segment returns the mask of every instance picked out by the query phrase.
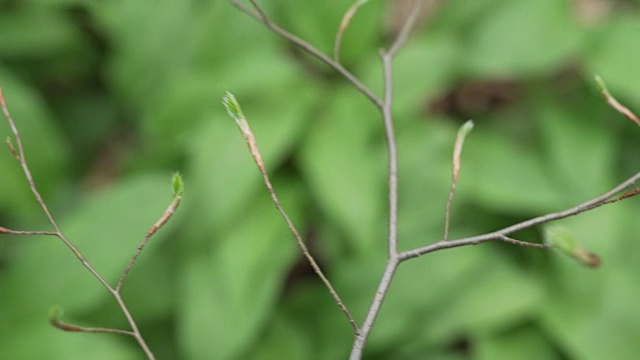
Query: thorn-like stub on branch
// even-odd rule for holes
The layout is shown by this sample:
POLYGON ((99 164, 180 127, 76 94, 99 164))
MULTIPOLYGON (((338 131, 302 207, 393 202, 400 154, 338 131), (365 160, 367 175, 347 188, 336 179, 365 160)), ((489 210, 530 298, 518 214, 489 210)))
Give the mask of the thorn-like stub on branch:
POLYGON ((599 266, 601 262, 600 258, 595 254, 592 253, 582 247, 577 240, 574 234, 566 227, 559 225, 548 225, 545 229, 545 239, 546 243, 558 249, 564 253, 574 258, 584 265, 594 268, 599 266))
POLYGON ((9 149, 17 160, 20 161, 20 157, 10 137, 7 137, 6 140, 7 145, 9 149))

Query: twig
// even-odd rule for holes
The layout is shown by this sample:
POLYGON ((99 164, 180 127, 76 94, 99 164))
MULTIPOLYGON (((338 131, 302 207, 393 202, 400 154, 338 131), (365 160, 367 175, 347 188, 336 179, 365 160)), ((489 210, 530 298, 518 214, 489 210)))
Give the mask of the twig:
POLYGON ((159 219, 154 223, 141 242, 137 248, 135 253, 130 261, 126 267, 114 290, 119 293, 123 284, 130 271, 140 255, 149 240, 156 232, 159 229, 167 223, 177 209, 180 204, 182 197, 181 195, 175 195, 171 203, 159 219))
MULTIPOLYGON (((445 218, 445 234, 444 239, 429 245, 398 253, 397 246, 397 153, 391 108, 393 97, 393 80, 391 62, 405 41, 418 16, 421 0, 416 0, 412 11, 396 40, 387 52, 381 51, 384 76, 384 99, 380 99, 338 63, 339 58, 335 50, 335 61, 328 57, 313 46, 280 28, 271 21, 255 0, 249 0, 255 11, 243 5, 237 0, 228 0, 236 7, 261 22, 271 30, 335 69, 376 105, 382 113, 389 154, 389 219, 388 260, 372 302, 365 319, 359 330, 328 282, 319 270, 314 267, 329 289, 334 298, 356 330, 355 338, 350 355, 350 360, 361 360, 365 344, 381 307, 397 268, 401 262, 435 251, 462 246, 474 245, 493 240, 498 240, 515 245, 539 248, 548 248, 550 244, 538 244, 525 242, 506 236, 512 233, 548 222, 568 217, 634 196, 640 193, 640 187, 628 191, 640 178, 640 172, 611 190, 595 198, 563 211, 547 214, 486 234, 454 240, 447 240, 448 236, 450 209, 460 167, 460 153, 463 141, 457 141, 454 153, 454 165, 452 186, 447 204, 445 218), (618 198, 613 198, 617 193, 628 190, 618 198)), ((234 115, 225 100, 227 109, 236 120, 247 142, 276 206, 289 226, 304 253, 313 265, 315 263, 288 217, 281 207, 264 169, 264 165, 255 145, 255 141, 241 112, 234 115)), ((639 125, 640 121, 630 110, 619 103, 604 88, 603 94, 612 107, 639 125)), ((341 42, 336 39, 336 50, 341 42)), ((339 30, 338 36, 342 36, 343 30, 339 30)))
POLYGON ((544 249, 552 247, 548 244, 542 244, 527 242, 519 240, 514 239, 501 234, 500 233, 499 238, 499 239, 507 243, 524 247, 528 247, 544 249))
POLYGON ((23 231, 13 230, 2 227, 0 227, 0 234, 17 235, 39 235, 54 236, 58 237, 58 233, 56 232, 44 231, 23 231))
POLYGON ((256 10, 255 12, 237 0, 228 0, 231 4, 245 13, 262 23, 268 28, 275 33, 299 47, 317 58, 334 69, 350 82, 359 91, 372 101, 378 108, 382 108, 382 100, 350 72, 339 63, 333 60, 313 46, 305 41, 281 28, 271 21, 260 6, 253 0, 250 2, 256 10))
POLYGON ((525 229, 552 221, 565 218, 598 208, 598 207, 612 203, 609 199, 615 195, 632 186, 640 180, 640 172, 639 172, 611 190, 593 199, 571 208, 565 210, 536 217, 516 224, 491 233, 465 238, 455 240, 441 241, 426 246, 403 252, 400 255, 401 260, 405 260, 443 249, 471 245, 476 245, 484 242, 501 239, 501 237, 525 229))
POLYGON ((308 261, 317 275, 325 285, 339 307, 346 317, 357 335, 360 331, 357 324, 346 306, 309 251, 302 238, 282 206, 271 183, 268 175, 253 133, 243 113, 239 104, 232 93, 227 92, 223 99, 223 103, 229 114, 235 121, 241 131, 250 150, 252 156, 259 170, 263 177, 263 180, 278 211, 284 219, 293 235, 301 251, 308 261))
POLYGON ((617 111, 635 123, 640 127, 640 119, 630 110, 625 106, 618 102, 616 98, 611 95, 602 78, 598 75, 596 75, 595 80, 598 88, 605 99, 610 106, 617 111))
POLYGON ((388 239, 388 258, 386 267, 364 321, 355 338, 350 355, 350 360, 358 360, 362 358, 364 347, 383 303, 396 270, 401 260, 398 253, 397 235, 398 197, 397 189, 398 185, 398 170, 397 147, 393 123, 392 107, 393 101, 393 74, 392 63, 393 59, 406 40, 417 19, 421 4, 421 0, 414 0, 413 8, 398 36, 388 51, 380 51, 384 77, 384 101, 381 110, 383 117, 388 152, 389 180, 389 206, 388 239))
POLYGON ((50 324, 59 329, 70 332, 102 333, 109 333, 125 335, 134 337, 134 332, 119 329, 105 328, 99 328, 83 327, 66 323, 61 320, 62 313, 62 309, 58 307, 54 307, 50 312, 49 316, 49 320, 50 324))
POLYGON ((452 163, 452 178, 451 185, 445 209, 445 217, 444 234, 443 239, 448 240, 450 221, 450 212, 452 203, 456 188, 461 165, 461 154, 465 138, 474 126, 472 121, 468 120, 459 130, 454 147, 452 163))
POLYGON ((6 140, 9 148, 18 162, 20 163, 31 190, 37 202, 42 209, 50 223, 54 228, 56 232, 37 232, 43 235, 52 235, 58 237, 73 253, 81 263, 111 294, 116 299, 132 330, 132 335, 137 341, 139 345, 145 353, 148 359, 153 360, 156 358, 146 343, 138 329, 136 324, 121 296, 93 267, 75 245, 65 237, 48 208, 37 188, 26 159, 23 147, 22 140, 17 127, 7 107, 6 100, 0 86, 0 106, 5 117, 8 121, 18 148, 16 149, 10 139, 6 140))
POLYGON ((334 44, 334 61, 338 63, 340 62, 339 56, 340 48, 343 36, 351 20, 354 16, 361 6, 368 2, 368 0, 356 0, 356 2, 350 6, 343 16, 337 32, 334 44))

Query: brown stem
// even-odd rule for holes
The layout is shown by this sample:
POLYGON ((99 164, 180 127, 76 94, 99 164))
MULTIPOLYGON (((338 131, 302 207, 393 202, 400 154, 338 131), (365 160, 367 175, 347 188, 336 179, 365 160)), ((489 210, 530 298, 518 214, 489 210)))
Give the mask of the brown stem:
POLYGON ((50 223, 54 228, 56 232, 37 232, 40 234, 56 236, 69 248, 80 262, 115 298, 128 321, 132 329, 132 333, 149 359, 152 360, 156 359, 142 337, 133 318, 124 303, 119 293, 98 273, 74 244, 66 238, 48 208, 37 188, 26 159, 21 137, 17 127, 7 107, 6 100, 0 86, 0 105, 5 117, 8 121, 17 145, 17 149, 9 142, 10 149, 20 164, 27 179, 30 188, 37 202, 42 209, 50 223))

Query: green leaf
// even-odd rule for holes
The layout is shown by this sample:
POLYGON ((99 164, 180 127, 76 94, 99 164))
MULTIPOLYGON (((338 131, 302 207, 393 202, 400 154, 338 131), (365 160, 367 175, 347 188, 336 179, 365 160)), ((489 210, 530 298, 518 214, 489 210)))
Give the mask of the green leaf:
POLYGON ((629 202, 619 204, 575 217, 563 220, 563 224, 587 247, 601 254, 606 261, 596 272, 580 266, 560 255, 553 256, 553 275, 549 280, 550 295, 540 315, 540 319, 545 331, 551 335, 569 357, 590 360, 600 359, 604 356, 613 356, 617 359, 630 360, 639 349, 637 342, 631 339, 640 328, 640 318, 635 310, 639 291, 635 281, 638 265, 634 260, 639 246, 633 239, 631 235, 637 232, 636 204, 629 202))
POLYGON ((598 256, 587 251, 579 244, 575 236, 568 228, 556 224, 553 224, 545 226, 545 239, 546 243, 551 245, 568 255, 573 257, 585 265, 592 267, 596 267, 600 265, 600 259, 598 256))
MULTIPOLYGON (((226 229, 226 233, 218 239, 211 239, 219 242, 215 248, 207 251, 193 251, 182 265, 179 275, 181 300, 179 306, 179 341, 186 357, 196 359, 214 356, 218 359, 235 359, 242 355, 258 337, 275 305, 276 300, 283 285, 282 279, 300 252, 286 224, 273 208, 273 204, 268 196, 262 196, 246 209, 238 224, 226 229)), ((283 205, 300 229, 304 227, 297 220, 301 210, 299 198, 300 192, 296 187, 275 185, 283 190, 280 194, 283 205)))
MULTIPOLYGON (((355 0, 338 0, 309 3, 292 0, 286 0, 277 2, 275 11, 271 13, 274 20, 284 28, 312 44, 324 53, 332 57, 336 34, 344 14, 355 0), (305 21, 299 21, 301 14, 305 14, 305 21)), ((362 6, 352 19, 344 35, 340 52, 341 62, 345 64, 357 64, 361 62, 363 54, 373 54, 379 46, 378 39, 382 29, 380 20, 385 9, 383 2, 370 2, 366 6, 362 6)))
POLYGON ((571 56, 578 51, 582 37, 578 27, 574 25, 572 10, 568 3, 554 0, 541 0, 537 1, 510 1, 482 17, 483 22, 471 33, 465 53, 469 71, 484 76, 510 76, 535 73, 543 73, 561 65, 571 56))
POLYGON ((222 102, 228 113, 234 120, 244 119, 244 115, 242 112, 241 108, 234 95, 227 91, 223 98, 222 102))
POLYGON ((335 100, 325 99, 327 112, 322 114, 322 118, 315 122, 309 132, 309 137, 300 154, 299 163, 311 188, 314 197, 327 217, 347 235, 350 245, 359 255, 370 254, 375 247, 384 231, 384 193, 385 189, 384 146, 379 117, 374 110, 373 106, 359 95, 350 91, 339 91, 335 100))
MULTIPOLYGON (((60 220, 60 227, 69 240, 80 250, 96 270, 110 283, 114 286, 147 231, 162 214, 170 200, 167 192, 166 175, 148 175, 143 177, 132 178, 122 182, 107 192, 88 199, 60 220)), ((58 239, 51 237, 45 238, 23 238, 24 243, 14 264, 5 274, 1 285, 7 292, 21 295, 1 299, 4 307, 15 310, 13 321, 43 317, 52 304, 60 304, 70 313, 83 313, 110 297, 107 291, 78 261, 71 251, 58 239)), ((179 213, 151 239, 141 256, 142 259, 165 238, 179 219, 179 213)), ((130 277, 141 276, 134 265, 130 277)), ((124 288, 129 285, 125 281, 124 288)))
POLYGON ((245 358, 256 360, 266 360, 291 358, 300 359, 310 359, 314 358, 314 350, 312 346, 313 341, 307 335, 302 324, 297 324, 278 313, 277 312, 271 322, 266 326, 255 347, 245 358))
POLYGON ((636 80, 640 74, 640 69, 637 65, 640 60, 640 45, 636 40, 640 34, 640 19, 636 13, 615 18, 598 28, 588 37, 589 43, 588 51, 585 55, 587 73, 597 73, 606 79, 607 85, 617 97, 627 99, 637 106, 640 102, 638 95, 640 91, 640 86, 636 80))
MULTIPOLYGON (((67 165, 69 154, 69 147, 64 141, 59 129, 54 126, 54 120, 43 99, 32 89, 13 74, 5 70, 0 65, 0 83, 8 106, 22 139, 26 158, 39 190, 46 199, 50 198, 52 192, 58 189, 63 175, 67 172, 67 165)), ((38 211, 38 206, 33 197, 21 167, 11 152, 7 148, 5 143, 0 148, 0 168, 2 172, 0 179, 0 209, 21 216, 38 211)), ((16 147, 17 145, 4 115, 0 115, 0 138, 10 137, 16 147)))
POLYGON ((485 206, 499 210, 520 213, 537 213, 556 210, 564 205, 562 198, 553 179, 550 177, 543 161, 530 147, 495 133, 488 132, 486 127, 478 127, 473 136, 468 139, 465 145, 465 160, 458 186, 460 190, 470 192, 474 198, 485 206))
MULTIPOLYGON (((468 252, 476 252, 475 270, 469 272, 451 279, 456 285, 448 285, 454 290, 438 297, 438 301, 429 313, 424 310, 413 319, 410 326, 405 326, 405 331, 421 334, 411 342, 447 345, 463 334, 483 334, 499 332, 507 329, 538 313, 545 297, 545 290, 538 278, 522 271, 497 253, 495 248, 487 247, 485 251, 478 254, 480 249, 475 247, 464 250, 468 252)), ((432 289, 427 281, 422 291, 426 292, 432 289)), ((439 273, 435 268, 430 268, 431 272, 439 273)), ((443 258, 451 256, 448 252, 443 258)), ((449 259, 452 265, 454 260, 449 259)))
POLYGON ((540 127, 544 148, 551 171, 557 181, 555 186, 560 192, 566 206, 573 206, 607 190, 613 186, 614 182, 612 174, 614 175, 615 153, 619 146, 610 128, 599 119, 607 117, 603 112, 605 108, 596 103, 591 99, 584 99, 585 105, 580 105, 569 107, 565 106, 561 107, 552 102, 545 102, 545 106, 540 106, 538 113, 540 127))
MULTIPOLYGON (((196 130, 190 143, 190 190, 199 195, 192 205, 197 208, 190 220, 189 234, 193 234, 193 238, 201 238, 203 233, 224 229, 228 224, 237 220, 256 194, 267 194, 262 178, 243 137, 238 131, 237 126, 230 120, 220 106, 207 112, 208 122, 196 130)), ((304 90, 294 93, 282 93, 272 96, 265 95, 264 101, 248 101, 243 107, 251 122, 251 128, 268 172, 279 166, 302 134, 306 119, 304 114, 307 109, 310 94, 304 90)))
POLYGON ((172 176, 172 188, 174 196, 181 196, 183 195, 184 187, 184 183, 181 176, 179 172, 175 172, 172 176))
POLYGON ((36 321, 24 319, 20 322, 8 327, 6 323, 0 323, 0 342, 3 357, 14 359, 47 359, 51 360, 90 359, 102 360, 115 359, 130 360, 141 359, 143 355, 142 350, 133 346, 124 338, 106 334, 88 334, 64 332, 51 326, 46 320, 46 310, 38 314, 42 318, 36 321), (33 346, 35 341, 38 346, 33 346))
POLYGON ((473 345, 474 359, 481 360, 510 360, 514 359, 525 360, 532 360, 545 359, 550 360, 561 359, 560 355, 554 350, 554 346, 544 333, 532 328, 528 327, 526 328, 495 335, 481 336, 473 340, 473 345))
POLYGON ((79 28, 75 28, 67 13, 57 10, 49 9, 42 7, 17 7, 18 10, 3 11, 0 15, 0 57, 5 59, 18 58, 45 58, 62 54, 86 44, 79 28))

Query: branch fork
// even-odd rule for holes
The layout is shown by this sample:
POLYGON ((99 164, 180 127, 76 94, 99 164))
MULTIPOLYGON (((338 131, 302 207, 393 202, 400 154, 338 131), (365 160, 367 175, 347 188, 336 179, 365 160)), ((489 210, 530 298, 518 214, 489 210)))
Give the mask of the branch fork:
MULTIPOLYGON (((351 360, 361 360, 365 344, 379 312, 397 268, 402 262, 432 252, 462 246, 474 245, 489 241, 501 241, 513 245, 543 249, 557 247, 589 266, 597 266, 600 262, 596 255, 590 253, 574 243, 570 246, 560 244, 552 239, 542 244, 526 242, 512 238, 510 235, 524 229, 589 211, 601 206, 632 197, 640 193, 640 187, 632 188, 640 179, 640 173, 636 174, 611 190, 593 199, 569 209, 541 216, 486 234, 461 239, 449 240, 450 211, 461 167, 461 154, 464 140, 473 126, 471 120, 464 124, 459 131, 454 147, 452 165, 453 165, 451 186, 445 210, 444 239, 426 246, 399 252, 397 242, 397 150, 392 117, 393 85, 392 60, 407 38, 418 16, 421 0, 415 0, 413 9, 398 36, 389 49, 380 51, 384 77, 384 94, 381 98, 363 84, 339 63, 339 51, 342 38, 349 23, 357 11, 366 1, 357 0, 344 14, 335 39, 333 60, 311 45, 274 24, 255 0, 249 0, 253 9, 244 5, 238 0, 229 0, 231 4, 263 24, 272 31, 311 54, 341 74, 379 109, 382 115, 389 155, 389 216, 388 257, 387 264, 363 323, 359 328, 331 285, 318 268, 316 271, 323 281, 353 327, 355 336, 350 356, 351 360)), ((304 246, 302 240, 281 207, 269 180, 255 143, 255 139, 233 95, 227 93, 223 101, 229 113, 236 121, 264 178, 268 190, 278 209, 286 221, 301 247, 303 253, 313 265, 315 262, 304 246)), ((609 93, 600 77, 596 77, 596 81, 603 95, 610 106, 635 123, 640 126, 640 119, 632 112, 620 103, 609 93)))
POLYGON ((6 142, 8 147, 22 168, 32 193, 55 231, 28 231, 16 230, 0 227, 0 234, 15 235, 41 235, 57 237, 68 247, 80 262, 105 288, 117 302, 131 329, 130 331, 110 328, 91 328, 78 326, 66 323, 60 319, 62 311, 59 307, 55 307, 51 310, 49 318, 50 323, 57 328, 65 331, 95 333, 112 333, 130 336, 134 338, 149 360, 154 360, 155 356, 142 336, 135 321, 121 295, 121 289, 126 278, 148 241, 171 217, 179 205, 182 198, 183 184, 181 176, 177 173, 173 174, 172 182, 174 197, 168 208, 150 229, 138 247, 134 255, 123 272, 116 286, 111 286, 107 280, 99 273, 95 269, 76 246, 65 236, 55 220, 38 190, 28 165, 25 154, 21 137, 14 120, 9 111, 5 97, 0 86, 0 107, 10 126, 16 145, 15 147, 12 138, 7 138, 6 142))

